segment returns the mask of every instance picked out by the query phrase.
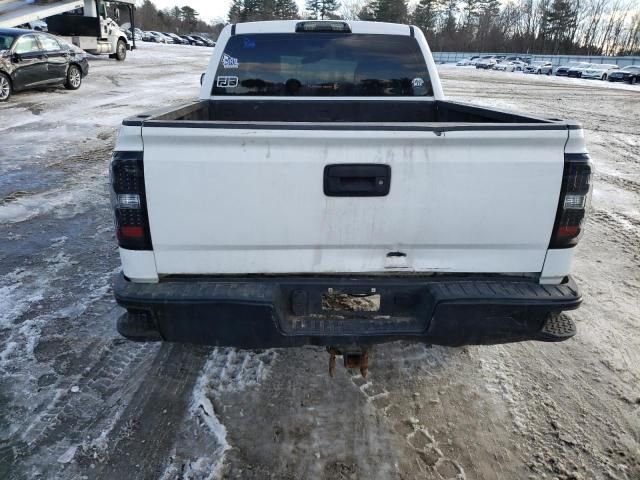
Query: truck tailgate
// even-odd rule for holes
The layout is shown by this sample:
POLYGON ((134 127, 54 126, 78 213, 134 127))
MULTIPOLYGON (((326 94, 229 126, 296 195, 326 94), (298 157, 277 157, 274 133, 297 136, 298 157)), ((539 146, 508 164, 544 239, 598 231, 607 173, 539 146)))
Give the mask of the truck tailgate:
POLYGON ((158 274, 185 274, 426 272, 541 272, 554 222, 560 190, 567 129, 462 129, 444 132, 399 130, 390 128, 364 129, 327 128, 316 124, 297 128, 184 128, 143 123, 145 183, 152 240, 158 274), (389 193, 383 196, 327 196, 322 188, 327 164, 382 164, 391 167, 389 193))

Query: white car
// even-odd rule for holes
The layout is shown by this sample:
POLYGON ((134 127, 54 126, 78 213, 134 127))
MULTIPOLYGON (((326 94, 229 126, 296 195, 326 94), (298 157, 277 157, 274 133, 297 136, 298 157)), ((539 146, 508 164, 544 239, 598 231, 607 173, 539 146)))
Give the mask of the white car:
POLYGON ((593 68, 597 68, 598 65, 594 65, 587 63, 582 63, 570 68, 568 71, 567 76, 569 77, 582 78, 582 75, 585 70, 593 68))
POLYGON ((589 79, 595 79, 606 80, 611 72, 619 70, 621 68, 617 65, 613 64, 591 64, 590 66, 582 71, 582 78, 589 79))
POLYGON ((519 71, 523 71, 526 65, 523 61, 510 61, 504 62, 493 65, 493 70, 500 71, 512 72, 519 71))
POLYGON ((475 64, 478 60, 481 57, 477 56, 473 56, 468 58, 464 59, 461 60, 456 63, 457 66, 470 66, 475 65, 475 64))
POLYGON ((551 75, 553 70, 552 63, 547 61, 537 61, 525 66, 524 73, 539 74, 538 75, 542 74, 551 75))
POLYGON ((173 43, 173 40, 171 40, 167 37, 161 33, 156 31, 149 31, 147 32, 150 36, 151 41, 157 43, 173 43))
POLYGON ((475 65, 477 70, 478 69, 492 69, 494 65, 495 65, 500 62, 499 61, 497 57, 493 56, 484 56, 476 61, 475 65))

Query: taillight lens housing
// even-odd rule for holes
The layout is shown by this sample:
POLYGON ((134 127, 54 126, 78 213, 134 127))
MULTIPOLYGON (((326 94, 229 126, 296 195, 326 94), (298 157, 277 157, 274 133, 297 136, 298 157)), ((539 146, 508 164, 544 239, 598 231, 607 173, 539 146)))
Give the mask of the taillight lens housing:
POLYGON ((592 164, 587 154, 565 154, 563 176, 560 196, 550 248, 570 248, 577 244, 582 231, 590 203, 592 180, 592 164))
POLYGON ((113 152, 110 167, 111 202, 114 213, 116 236, 119 246, 126 249, 135 250, 152 250, 151 238, 148 217, 145 190, 143 160, 143 152, 113 152))

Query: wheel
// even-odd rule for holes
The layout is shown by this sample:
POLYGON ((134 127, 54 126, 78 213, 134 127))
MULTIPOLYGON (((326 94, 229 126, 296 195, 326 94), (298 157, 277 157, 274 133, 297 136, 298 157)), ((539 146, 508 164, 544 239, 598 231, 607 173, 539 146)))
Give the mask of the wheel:
POLYGON ((630 82, 631 85, 635 85, 637 82, 637 77, 631 77, 630 82))
POLYGON ((71 64, 68 69, 65 85, 65 88, 72 90, 76 90, 81 87, 82 79, 82 74, 80 69, 77 65, 71 64))
POLYGON ((547 72, 548 77, 549 76, 552 75, 552 71, 550 68, 547 72))
POLYGON ((117 43, 115 56, 116 60, 120 61, 124 61, 126 57, 127 53, 126 44, 121 38, 117 43))
POLYGON ((603 81, 607 80, 607 76, 608 75, 604 74, 603 75, 601 78, 602 82, 603 81))
POLYGON ((0 102, 7 101, 10 97, 12 92, 12 88, 10 78, 6 75, 4 73, 0 73, 0 102))
POLYGON ((536 72, 537 75, 540 75, 541 74, 541 70, 539 68, 536 72))

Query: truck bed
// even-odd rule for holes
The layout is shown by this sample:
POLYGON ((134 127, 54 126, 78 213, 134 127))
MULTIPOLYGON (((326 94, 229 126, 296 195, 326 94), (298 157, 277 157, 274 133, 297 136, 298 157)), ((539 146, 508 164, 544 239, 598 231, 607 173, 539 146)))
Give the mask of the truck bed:
POLYGON ((324 123, 334 125, 322 125, 322 129, 374 129, 415 130, 513 130, 517 129, 536 130, 561 130, 581 127, 577 124, 556 119, 547 119, 449 101, 401 100, 333 100, 203 100, 172 108, 155 111, 128 118, 122 124, 132 126, 141 125, 167 127, 246 128, 248 123, 254 128, 261 125, 276 129, 278 124, 286 124, 286 128, 295 128, 292 124, 297 123, 301 129, 324 123))

